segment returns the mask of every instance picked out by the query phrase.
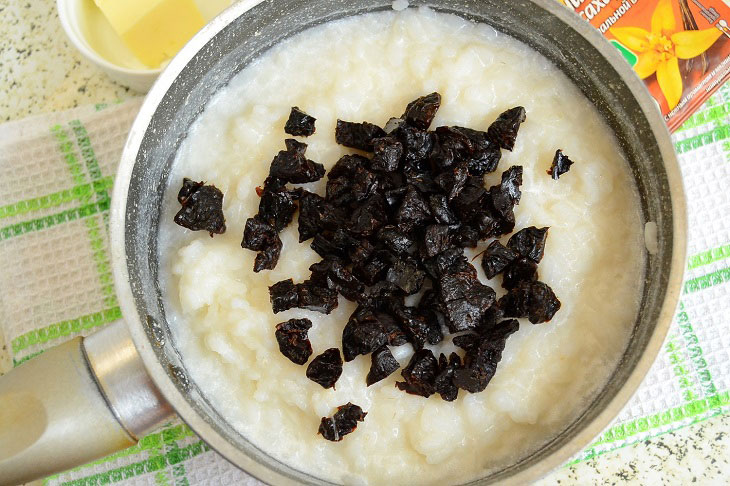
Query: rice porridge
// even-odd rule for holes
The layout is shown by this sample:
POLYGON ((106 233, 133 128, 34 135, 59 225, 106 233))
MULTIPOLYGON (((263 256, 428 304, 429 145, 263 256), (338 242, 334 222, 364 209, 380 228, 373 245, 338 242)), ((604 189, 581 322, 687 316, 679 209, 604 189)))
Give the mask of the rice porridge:
MULTIPOLYGON (((530 48, 488 27, 429 10, 412 8, 349 18, 314 28, 277 45, 237 75, 199 117, 179 151, 169 183, 160 234, 161 280, 170 328, 192 379, 233 427, 267 453, 303 472, 344 484, 449 484, 468 481, 528 454, 568 425, 613 371, 625 347, 637 313, 644 265, 644 250, 638 197, 628 166, 595 109, 557 68, 530 48), (504 110, 521 104, 528 112, 513 152, 504 151, 498 170, 486 176, 486 187, 498 183, 501 172, 512 165, 524 166, 523 198, 515 210, 517 229, 532 225, 551 227, 539 278, 551 286, 563 304, 551 322, 535 325, 521 318, 519 331, 509 338, 496 374, 484 392, 471 394, 461 391, 456 402, 410 395, 395 388, 401 370, 369 387, 364 386, 371 359, 363 355, 346 364, 335 389, 324 389, 306 377, 303 369, 280 354, 274 334, 275 325, 294 317, 308 317, 314 325, 308 333, 316 356, 328 348, 341 347, 342 331, 356 305, 340 297, 338 306, 329 316, 296 308, 273 315, 267 287, 286 278, 299 282, 309 278, 309 266, 321 259, 306 242, 299 244, 296 220, 280 233, 284 248, 274 271, 252 272, 255 253, 240 247, 245 221, 257 212, 259 199, 255 190, 267 176, 272 157, 283 148, 284 124, 293 105, 316 117, 316 133, 307 139, 307 157, 329 168, 350 149, 334 143, 335 120, 369 121, 382 125, 392 116, 398 116, 409 101, 436 90, 444 97, 432 126, 457 125, 483 130, 504 110), (173 224, 173 214, 180 208, 175 197, 184 176, 214 184, 223 191, 227 232, 212 238, 205 232, 191 232, 173 224), (320 420, 348 401, 361 406, 369 415, 341 442, 328 442, 316 433, 320 420), (555 182, 546 173, 556 149, 562 149, 576 163, 570 172, 555 182)), ((414 350, 408 344, 390 349, 403 368, 414 350)), ((449 336, 432 348, 435 353, 455 350, 449 336)), ((325 179, 303 186, 323 195, 325 179)), ((499 281, 487 281, 480 267, 479 278, 503 295, 499 281)), ((470 258, 486 248, 488 241, 467 252, 470 258)))

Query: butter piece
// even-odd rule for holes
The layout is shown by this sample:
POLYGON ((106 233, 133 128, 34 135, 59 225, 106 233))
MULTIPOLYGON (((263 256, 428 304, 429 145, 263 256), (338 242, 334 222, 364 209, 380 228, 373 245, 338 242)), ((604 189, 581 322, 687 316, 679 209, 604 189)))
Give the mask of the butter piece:
POLYGON ((156 68, 176 54, 179 50, 204 24, 204 20, 198 8, 192 0, 95 0, 96 4, 120 37, 138 59, 148 67, 156 68))

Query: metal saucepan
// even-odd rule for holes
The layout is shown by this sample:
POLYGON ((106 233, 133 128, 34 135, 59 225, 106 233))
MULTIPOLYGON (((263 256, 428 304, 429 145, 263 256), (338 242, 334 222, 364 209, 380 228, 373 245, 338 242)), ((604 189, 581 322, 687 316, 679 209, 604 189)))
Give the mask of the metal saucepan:
MULTIPOLYGON (((164 189, 177 150, 189 128, 211 97, 257 56, 276 43, 314 25, 355 14, 392 8, 389 0, 244 0, 229 9, 203 29, 174 59, 151 90, 133 126, 124 151, 114 191, 111 226, 112 253, 118 296, 126 323, 119 322, 83 340, 79 338, 47 352, 10 372, 0 380, 0 484, 12 484, 59 471, 128 446, 175 412, 213 448, 236 465, 270 484, 328 484, 299 472, 265 454, 230 427, 190 380, 168 330, 158 283, 157 235, 164 189)), ((658 250, 648 257, 642 301, 631 341, 609 382, 578 419, 537 452, 482 479, 480 483, 523 483, 546 474, 583 448, 609 424, 633 394, 655 358, 667 331, 678 299, 685 257, 686 235, 685 203, 679 169, 667 129, 646 89, 619 54, 591 26, 552 0, 434 0, 413 2, 489 24, 533 47, 555 63, 590 98, 615 134, 637 180, 644 220, 656 223, 658 250)))

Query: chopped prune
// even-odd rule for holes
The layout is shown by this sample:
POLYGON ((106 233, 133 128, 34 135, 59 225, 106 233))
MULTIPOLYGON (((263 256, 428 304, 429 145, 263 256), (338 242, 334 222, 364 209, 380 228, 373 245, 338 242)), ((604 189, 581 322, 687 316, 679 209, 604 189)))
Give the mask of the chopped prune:
MULTIPOLYGON (((453 377, 453 383, 458 387, 472 393, 477 393, 484 390, 496 372, 497 366, 502 357, 507 338, 519 328, 519 322, 513 319, 504 321, 492 329, 486 336, 470 335, 461 336, 458 345, 466 350, 463 366, 455 371, 453 377)), ((458 340, 454 339, 455 345, 458 340)))
POLYGON ((440 297, 443 303, 449 329, 453 333, 475 329, 488 309, 493 305, 496 299, 496 294, 492 288, 483 284, 470 273, 444 274, 439 280, 440 297))
POLYGON ((501 184, 490 188, 488 201, 491 208, 491 214, 495 217, 496 225, 493 231, 489 236, 497 236, 510 233, 514 230, 515 224, 515 220, 514 209, 515 203, 510 194, 505 190, 501 184))
POLYGON ((373 146, 374 156, 370 162, 370 166, 373 170, 377 170, 391 172, 397 170, 400 164, 400 160, 404 151, 403 145, 395 137, 381 137, 373 140, 373 146))
POLYGON ((337 119, 335 137, 337 143, 349 147, 369 152, 373 152, 373 140, 387 135, 384 130, 376 125, 366 122, 358 123, 345 121, 337 119))
POLYGON ((514 146, 520 125, 526 120, 526 112, 525 108, 519 106, 510 109, 500 114, 496 121, 491 124, 488 130, 488 134, 491 139, 499 143, 500 147, 506 150, 512 151, 514 146))
POLYGON ((270 300, 272 305, 273 312, 278 313, 296 307, 323 313, 328 314, 338 305, 337 298, 337 291, 316 284, 310 281, 298 284, 294 284, 291 278, 277 283, 269 287, 270 300))
POLYGON ((349 362, 353 360, 359 355, 363 355, 371 353, 388 342, 389 335, 379 317, 370 308, 359 307, 351 316, 343 331, 342 344, 343 353, 345 361, 349 362))
POLYGON ((459 195, 467 180, 469 174, 466 162, 462 162, 454 165, 454 166, 438 175, 435 179, 436 184, 446 193, 449 201, 451 201, 459 195))
POLYGON ((428 203, 418 191, 412 186, 409 185, 402 202, 395 215, 395 221, 405 229, 408 230, 424 224, 429 221, 432 217, 428 203))
POLYGON ((430 319, 428 313, 422 312, 420 308, 408 307, 404 305, 395 305, 391 310, 398 320, 401 328, 405 331, 408 340, 412 345, 415 350, 422 349, 426 343, 433 344, 437 344, 443 340, 443 337, 439 323, 437 319, 430 319))
MULTIPOLYGON (((285 142, 286 150, 289 151, 298 153, 302 155, 306 154, 307 145, 306 143, 298 141, 295 139, 286 139, 285 142)), ((268 182, 271 178, 267 178, 268 182)))
POLYGON ((520 257, 509 264, 505 270, 503 276, 503 281, 502 286, 506 289, 511 289, 516 287, 521 281, 536 281, 538 278, 538 265, 532 260, 525 257, 520 257))
POLYGON ((518 318, 527 317, 531 323, 536 324, 550 321, 562 305, 552 290, 547 284, 539 281, 522 281, 499 300, 498 305, 506 317, 514 317, 518 318))
POLYGON ((411 295, 417 293, 423 285, 425 277, 425 272, 419 268, 418 263, 413 259, 409 257, 404 257, 395 260, 391 267, 387 270, 386 276, 386 280, 395 284, 407 294, 405 295, 411 295))
POLYGON ((316 119, 295 106, 291 108, 291 112, 284 129, 285 133, 295 136, 311 136, 315 131, 315 123, 316 119))
POLYGON ((430 194, 428 200, 430 209, 432 214, 437 222, 441 224, 454 225, 460 222, 449 206, 448 199, 445 195, 437 194, 430 194))
POLYGON ((298 300, 297 288, 292 279, 288 279, 279 282, 269 287, 270 299, 274 313, 282 312, 297 306, 298 300))
POLYGON ((401 366, 393 356, 387 346, 383 346, 375 350, 371 355, 371 366, 366 379, 367 387, 386 378, 401 366))
POLYGON ((408 104, 404 113, 401 117, 409 124, 417 128, 424 130, 428 129, 436 114, 441 104, 441 97, 439 93, 435 92, 428 95, 422 96, 408 104))
POLYGON ((411 394, 428 397, 435 393, 435 380, 439 370, 438 362, 430 349, 422 349, 415 352, 406 368, 402 370, 401 375, 405 381, 403 382, 396 382, 396 386, 401 390, 411 394))
POLYGON ((325 201, 321 196, 304 190, 299 200, 299 212, 298 221, 299 241, 303 242, 315 236, 323 230, 333 230, 344 224, 344 213, 341 209, 334 206, 325 201))
POLYGON ((211 237, 215 234, 223 234, 226 229, 225 220, 222 209, 223 193, 213 185, 207 185, 203 182, 196 182, 184 177, 182 186, 178 194, 178 200, 182 206, 174 218, 175 223, 190 230, 197 231, 201 230, 209 232, 211 237))
POLYGON ((388 251, 382 250, 374 252, 370 259, 365 263, 353 266, 353 273, 367 285, 373 285, 379 281, 384 276, 392 261, 392 256, 388 251))
POLYGON ((328 314, 338 306, 337 291, 317 285, 310 281, 308 281, 297 285, 298 302, 296 307, 322 313, 328 314))
POLYGON ((549 227, 539 228, 531 226, 519 231, 510 237, 506 246, 523 256, 532 259, 535 263, 539 263, 542 259, 544 255, 545 243, 547 238, 549 227))
POLYGON ((487 248, 483 254, 482 263, 482 267, 487 278, 491 279, 503 271, 513 261, 519 257, 519 254, 501 244, 498 240, 494 240, 487 248))
POLYGON ((382 196, 378 194, 374 194, 355 209, 351 215, 346 228, 353 234, 364 237, 368 237, 372 235, 382 226, 387 219, 384 200, 382 196))
POLYGON ((326 200, 339 207, 363 201, 379 192, 379 180, 375 173, 370 171, 365 166, 368 160, 358 155, 344 155, 336 164, 329 174, 326 189, 326 200))
POLYGON ((557 150, 552 163, 551 168, 547 172, 554 180, 558 180, 560 176, 569 171, 573 163, 561 150, 557 150))
POLYGON ((496 169, 501 158, 501 152, 498 143, 490 139, 486 132, 455 126, 448 127, 437 127, 436 132, 437 145, 432 152, 431 161, 441 168, 449 167, 457 160, 465 160, 471 175, 481 176, 496 169))
POLYGON ((281 353, 296 364, 303 365, 307 362, 313 351, 309 340, 307 334, 312 325, 310 319, 291 319, 283 323, 277 324, 275 334, 281 353))
POLYGON ((343 258, 347 256, 349 251, 358 244, 358 240, 343 228, 339 228, 333 232, 331 231, 324 231, 316 234, 310 246, 314 250, 323 257, 331 256, 335 256, 343 258))
POLYGON ((382 242, 388 249, 397 254, 403 254, 408 253, 411 248, 416 242, 411 236, 399 230, 396 226, 389 225, 381 228, 377 234, 378 241, 382 242))
POLYGON ((339 349, 331 347, 318 356, 314 358, 307 368, 306 375, 309 379, 319 384, 325 389, 334 387, 336 382, 342 374, 343 364, 339 349))
POLYGON ((476 279, 477 277, 476 269, 469 263, 462 248, 451 248, 431 259, 424 261, 423 265, 431 278, 437 281, 443 276, 449 274, 466 272, 476 279))
POLYGON ((461 358, 455 353, 451 353, 448 360, 444 354, 439 355, 439 371, 434 381, 434 388, 435 392, 440 394, 441 398, 446 401, 454 401, 458 396, 458 388, 454 382, 454 375, 462 366, 461 358))
POLYGON ((450 235, 450 230, 449 226, 440 224, 442 225, 430 225, 425 229, 423 251, 426 257, 430 258, 452 247, 450 235))
POLYGON ((247 219, 241 247, 258 252, 255 259, 254 268, 254 272, 259 272, 266 269, 273 269, 278 262, 282 247, 282 243, 275 228, 270 224, 261 220, 257 217, 247 219))
POLYGON ((341 441, 344 436, 354 431, 357 426, 357 422, 363 422, 367 414, 358 406, 348 402, 347 404, 340 406, 332 418, 322 417, 318 432, 327 440, 336 442, 341 441))
POLYGON ((394 118, 390 118, 384 127, 384 131, 389 135, 391 134, 407 122, 401 118, 396 118, 392 117, 394 118))
POLYGON ((399 127, 394 133, 403 146, 404 151, 403 158, 405 167, 413 169, 421 169, 425 172, 427 165, 426 163, 433 146, 433 138, 431 133, 405 124, 399 127))
POLYGON ((520 187, 523 181, 522 177, 523 173, 523 168, 520 166, 513 166, 503 172, 501 182, 502 192, 508 195, 514 204, 519 204, 521 197, 520 187))
POLYGON ((321 287, 325 287, 338 292, 350 301, 357 301, 361 296, 365 289, 364 285, 339 261, 330 257, 308 267, 312 273, 310 280, 321 287))
POLYGON ((277 191, 268 190, 265 186, 261 196, 258 215, 259 219, 265 221, 274 227, 277 232, 281 231, 292 221, 296 208, 295 200, 296 194, 285 190, 277 191))
POLYGON ((323 165, 312 161, 306 158, 302 150, 281 150, 274 158, 271 164, 269 176, 291 183, 297 184, 317 181, 324 176, 325 170, 323 165))

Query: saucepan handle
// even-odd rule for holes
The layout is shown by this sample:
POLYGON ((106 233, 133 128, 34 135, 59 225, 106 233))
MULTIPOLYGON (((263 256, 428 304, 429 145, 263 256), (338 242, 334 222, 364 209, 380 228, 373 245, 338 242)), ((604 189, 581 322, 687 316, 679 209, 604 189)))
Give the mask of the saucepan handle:
POLYGON ((172 410, 153 384, 145 369, 123 322, 119 321, 84 339, 77 338, 46 351, 0 378, 0 485, 14 485, 36 479, 80 465, 135 444, 140 437, 170 418, 172 410))

